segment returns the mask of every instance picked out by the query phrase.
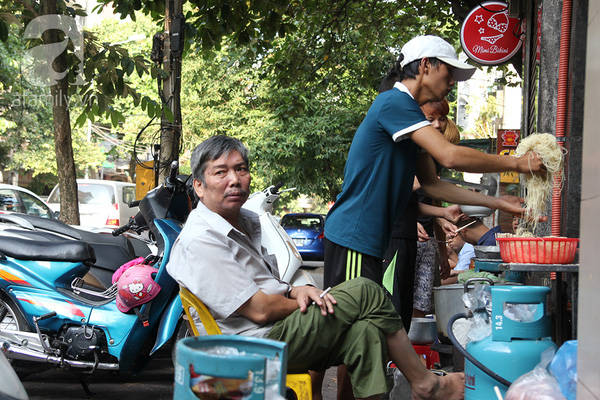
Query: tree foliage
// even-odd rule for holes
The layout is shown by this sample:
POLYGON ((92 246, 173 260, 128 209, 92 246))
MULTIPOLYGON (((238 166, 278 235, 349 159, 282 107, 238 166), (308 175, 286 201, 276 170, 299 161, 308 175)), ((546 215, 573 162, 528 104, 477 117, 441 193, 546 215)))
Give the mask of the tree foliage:
MULTIPOLYGON (((192 0, 185 3, 186 53, 183 58, 182 90, 183 144, 184 160, 194 145, 214 134, 225 133, 241 138, 252 150, 255 181, 260 185, 282 180, 289 186, 297 186, 299 192, 318 196, 325 200, 333 200, 340 187, 346 155, 355 131, 377 93, 379 82, 395 59, 402 44, 417 34, 437 34, 457 44, 458 33, 457 22, 448 3, 435 1, 346 0, 340 1, 192 0)), ((141 54, 133 55, 127 51, 130 45, 107 45, 111 38, 123 41, 119 27, 125 32, 124 24, 117 24, 86 35, 86 61, 84 72, 88 84, 72 88, 71 94, 80 100, 77 121, 80 125, 87 119, 116 126, 129 138, 163 108, 156 98, 155 83, 147 79, 161 76, 141 54)), ((101 0, 101 5, 112 4, 122 18, 129 17, 140 26, 158 30, 164 16, 164 0, 101 0)), ((7 8, 9 2, 0 2, 7 8)))
MULTIPOLYGON (((481 101, 481 99, 477 99, 477 106, 479 109, 479 113, 475 122, 475 126, 471 131, 467 132, 467 136, 478 139, 481 138, 492 138, 496 137, 496 126, 499 122, 500 114, 500 110, 495 96, 490 95, 485 98, 485 102, 481 101)), ((467 113, 470 113, 474 106, 468 103, 467 108, 467 113)))
MULTIPOLYGON (((67 53, 69 64, 67 79, 70 83, 68 97, 72 117, 74 157, 80 175, 89 167, 98 167, 104 158, 103 150, 97 146, 90 146, 85 130, 87 120, 117 126, 125 122, 122 105, 127 102, 140 107, 151 117, 161 113, 161 104, 148 93, 140 93, 137 86, 131 83, 137 77, 147 75, 151 80, 164 72, 152 67, 148 58, 139 54, 132 54, 115 40, 115 36, 105 35, 101 39, 96 32, 86 31, 82 34, 84 38, 84 85, 76 85, 76 76, 79 71, 79 59, 75 56, 73 43, 69 42, 67 53)), ((5 122, 2 146, 9 149, 13 155, 6 164, 6 168, 31 170, 35 173, 56 173, 57 169, 53 142, 52 105, 54 101, 47 87, 35 85, 29 82, 22 69, 27 66, 26 51, 42 43, 41 39, 23 40, 23 28, 40 14, 40 3, 2 1, 0 7, 4 13, 0 19, 0 35, 5 39, 0 45, 0 54, 3 60, 0 70, 0 80, 2 84, 2 96, 0 104, 0 116, 5 122)), ((60 12, 73 17, 86 14, 81 9, 59 2, 60 12)))
POLYGON ((439 34, 453 42, 457 40, 456 23, 449 9, 435 4, 417 2, 407 3, 377 1, 315 2, 293 2, 289 10, 292 26, 284 37, 276 36, 263 53, 255 55, 235 40, 225 39, 221 50, 209 55, 201 51, 187 58, 184 67, 184 149, 188 150, 202 139, 217 133, 225 133, 242 138, 252 150, 255 176, 268 183, 283 181, 289 186, 298 187, 299 192, 318 196, 327 201, 335 199, 341 185, 345 160, 354 133, 376 94, 380 81, 396 57, 401 45, 417 34, 439 34))

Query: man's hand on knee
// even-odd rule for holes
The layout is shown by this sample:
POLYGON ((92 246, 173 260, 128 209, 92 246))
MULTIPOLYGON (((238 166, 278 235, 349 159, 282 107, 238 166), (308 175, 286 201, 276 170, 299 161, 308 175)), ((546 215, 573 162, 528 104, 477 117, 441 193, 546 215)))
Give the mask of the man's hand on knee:
POLYGON ((316 305, 321 308, 321 314, 324 316, 335 313, 333 305, 336 304, 336 300, 331 294, 327 293, 322 297, 321 296, 325 291, 312 286, 298 286, 291 289, 290 294, 290 298, 295 299, 298 303, 300 311, 304 313, 313 302, 316 305))

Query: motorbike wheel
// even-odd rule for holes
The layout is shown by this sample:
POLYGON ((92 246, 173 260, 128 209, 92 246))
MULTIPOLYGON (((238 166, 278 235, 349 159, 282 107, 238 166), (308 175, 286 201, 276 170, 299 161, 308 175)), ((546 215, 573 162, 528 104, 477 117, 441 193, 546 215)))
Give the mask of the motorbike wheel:
POLYGON ((30 330, 23 316, 13 304, 12 301, 2 294, 0 297, 0 330, 23 331, 30 331, 30 330))
POLYGON ((185 315, 181 318, 177 331, 176 336, 176 341, 177 341, 183 338, 193 336, 193 333, 188 321, 185 315))
MULTIPOLYGON (((10 298, 4 293, 0 293, 0 330, 6 330, 31 332, 32 330, 27 323, 24 317, 18 308, 14 304, 10 298)), ((27 361, 16 360, 8 359, 20 379, 22 379, 29 375, 38 373, 47 369, 48 367, 43 363, 27 361)))
POLYGON ((175 334, 171 350, 171 357, 174 367, 176 364, 176 345, 179 340, 183 338, 193 336, 193 334, 186 316, 185 315, 180 318, 178 327, 175 334))

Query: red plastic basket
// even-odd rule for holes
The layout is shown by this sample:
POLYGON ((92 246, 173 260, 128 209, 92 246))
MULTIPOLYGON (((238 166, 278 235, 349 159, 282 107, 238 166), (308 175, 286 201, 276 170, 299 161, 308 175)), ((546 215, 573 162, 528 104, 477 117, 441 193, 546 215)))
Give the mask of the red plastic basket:
POLYGON ((500 237, 496 239, 499 245, 501 258, 504 262, 513 263, 555 264, 565 264, 573 262, 577 248, 579 238, 549 237, 540 238, 538 237, 500 237))

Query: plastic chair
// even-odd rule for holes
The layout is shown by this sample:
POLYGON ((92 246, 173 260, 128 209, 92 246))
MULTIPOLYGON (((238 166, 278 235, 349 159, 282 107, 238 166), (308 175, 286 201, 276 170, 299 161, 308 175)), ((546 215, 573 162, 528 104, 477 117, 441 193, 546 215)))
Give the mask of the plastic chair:
POLYGON ((427 369, 435 369, 439 368, 440 362, 440 357, 438 351, 432 350, 430 345, 412 345, 417 354, 425 360, 427 369))
MULTIPOLYGON (((180 285, 180 296, 184 311, 189 321, 189 324, 195 336, 199 336, 199 331, 195 324, 191 309, 195 310, 208 335, 217 335, 222 333, 214 318, 204 303, 188 290, 184 287, 180 285)), ((296 396, 298 400, 312 400, 312 384, 310 376, 307 372, 302 374, 287 374, 286 379, 286 386, 292 390, 296 396)))

